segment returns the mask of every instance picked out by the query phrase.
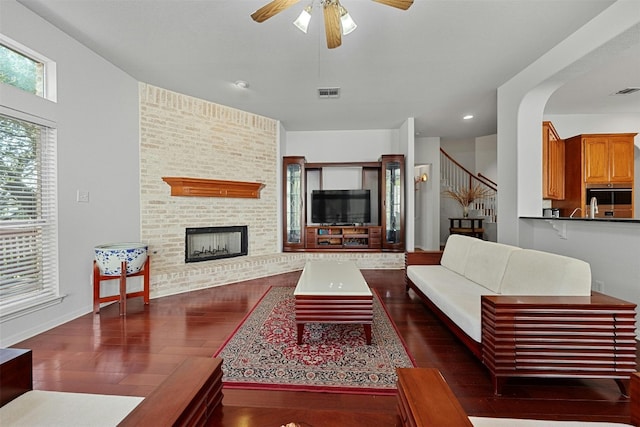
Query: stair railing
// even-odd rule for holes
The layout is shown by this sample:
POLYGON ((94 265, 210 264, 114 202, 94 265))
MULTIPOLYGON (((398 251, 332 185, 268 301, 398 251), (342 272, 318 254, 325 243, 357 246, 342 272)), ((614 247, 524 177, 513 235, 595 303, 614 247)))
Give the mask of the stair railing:
POLYGON ((477 176, 469 171, 452 158, 452 157, 441 148, 440 151, 440 171, 441 185, 451 190, 456 190, 462 188, 470 188, 477 185, 488 190, 489 195, 482 198, 477 199, 471 204, 470 209, 479 211, 480 215, 485 217, 492 222, 497 222, 497 208, 496 204, 497 194, 497 185, 487 178, 481 175, 477 176))
POLYGON ((478 173, 477 175, 480 179, 485 181, 489 183, 491 185, 497 188, 497 183, 484 175, 482 173, 478 173))

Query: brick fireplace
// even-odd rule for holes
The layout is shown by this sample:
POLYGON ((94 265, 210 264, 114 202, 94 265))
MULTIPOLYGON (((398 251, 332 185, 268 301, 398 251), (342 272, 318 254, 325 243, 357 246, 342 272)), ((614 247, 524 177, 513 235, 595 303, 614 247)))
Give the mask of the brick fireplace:
MULTIPOLYGON (((281 189, 278 179, 279 151, 279 125, 278 121, 142 83, 140 83, 140 205, 141 241, 148 243, 152 257, 151 282, 151 297, 153 298, 233 283, 303 269, 306 259, 316 256, 312 253, 282 253, 279 241, 279 196, 281 189), (185 262, 185 229, 191 227, 226 227, 230 224, 244 224, 252 232, 247 238, 251 251, 244 256, 229 257, 208 262, 185 262), (171 188, 162 177, 187 177, 203 179, 249 182, 265 184, 258 198, 171 196, 171 188)), ((403 268, 404 254, 353 253, 349 255, 364 268, 403 268)), ((317 257, 343 259, 346 255, 322 253, 317 257)), ((209 251, 209 243, 199 243, 199 252, 209 251)), ((211 243, 212 253, 218 245, 211 243)))

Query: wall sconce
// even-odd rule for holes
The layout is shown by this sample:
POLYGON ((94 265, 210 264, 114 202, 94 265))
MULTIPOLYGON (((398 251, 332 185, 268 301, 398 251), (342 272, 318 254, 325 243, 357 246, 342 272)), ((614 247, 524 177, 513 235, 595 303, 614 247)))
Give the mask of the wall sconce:
POLYGON ((431 164, 424 165, 418 165, 414 167, 414 178, 415 190, 419 190, 420 184, 427 182, 429 178, 430 168, 431 170, 431 164))

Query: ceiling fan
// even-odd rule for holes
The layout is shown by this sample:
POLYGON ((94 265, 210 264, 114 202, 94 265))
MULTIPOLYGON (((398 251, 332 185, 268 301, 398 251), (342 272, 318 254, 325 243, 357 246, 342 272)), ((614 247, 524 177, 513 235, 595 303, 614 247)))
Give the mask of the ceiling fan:
MULTIPOLYGON (((325 31, 328 49, 332 49, 341 45, 341 39, 343 34, 345 35, 354 30, 356 26, 345 8, 340 4, 340 0, 319 0, 320 4, 323 8, 324 13, 325 31)), ((263 22, 268 19, 299 2, 301 0, 274 0, 254 12, 251 16, 254 21, 259 22, 263 22)), ((310 19, 314 0, 308 5, 303 11, 294 24, 305 33, 310 19)), ((373 1, 400 9, 406 10, 413 4, 413 0, 373 0, 373 1)))

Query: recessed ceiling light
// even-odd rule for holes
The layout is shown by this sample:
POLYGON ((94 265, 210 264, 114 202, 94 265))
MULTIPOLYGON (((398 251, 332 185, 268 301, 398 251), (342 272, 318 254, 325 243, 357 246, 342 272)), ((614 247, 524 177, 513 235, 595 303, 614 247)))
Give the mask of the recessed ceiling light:
POLYGON ((469 120, 473 118, 474 116, 470 114, 468 114, 464 116, 463 117, 464 120, 469 120))
POLYGON ((246 89, 249 87, 249 83, 247 81, 241 80, 239 80, 234 83, 234 85, 237 87, 242 89, 246 89))

